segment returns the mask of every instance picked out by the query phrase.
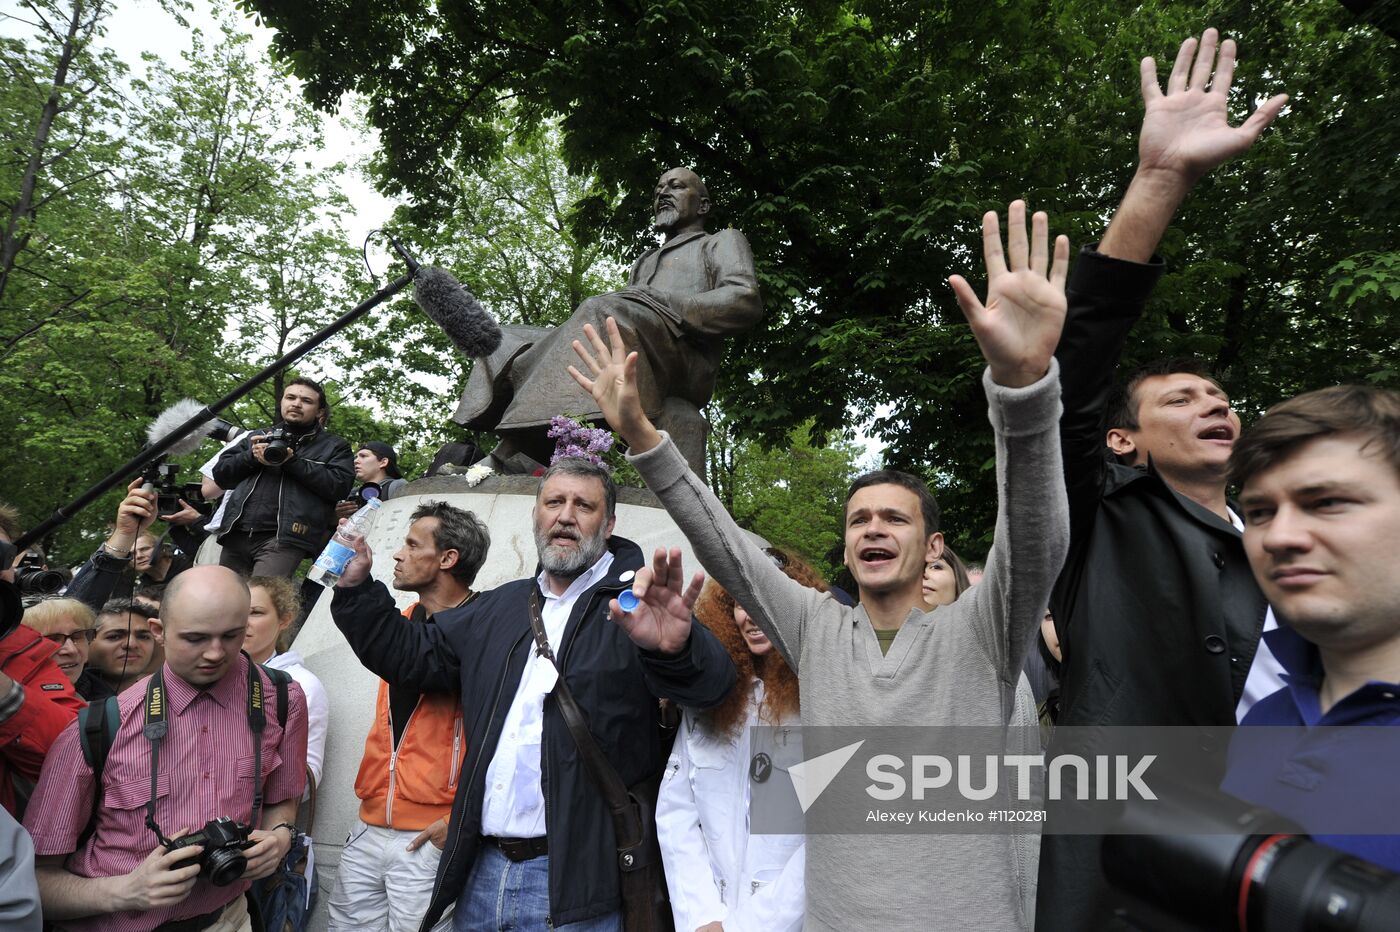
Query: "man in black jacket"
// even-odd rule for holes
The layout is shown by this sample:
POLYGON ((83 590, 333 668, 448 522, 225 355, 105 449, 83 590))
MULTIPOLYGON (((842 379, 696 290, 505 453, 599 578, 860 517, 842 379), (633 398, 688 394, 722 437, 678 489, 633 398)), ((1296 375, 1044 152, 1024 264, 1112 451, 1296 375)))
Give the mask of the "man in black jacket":
MULTIPOLYGON (((1233 40, 1224 41, 1216 64, 1217 35, 1213 29, 1182 44, 1163 95, 1151 57, 1141 63, 1145 114, 1140 137, 1138 170, 1101 243, 1084 249, 1070 278, 1068 318, 1057 350, 1062 384, 1061 442, 1071 519, 1071 547, 1050 604, 1063 655, 1059 727, 1120 725, 1231 725, 1265 619, 1266 603, 1252 577, 1225 495, 1228 457, 1240 425, 1218 383, 1196 372, 1168 365, 1130 379, 1114 403, 1114 372, 1127 339, 1165 265, 1154 252, 1180 202, 1201 177, 1226 160, 1247 150, 1285 105, 1286 94, 1267 100, 1237 129, 1228 123, 1227 100, 1236 57, 1233 40)), ((1041 932, 1071 932, 1096 927, 1093 917, 1104 889, 1097 836, 1044 835, 1035 927, 1041 932)))
POLYGON ((276 426, 293 436, 291 449, 279 451, 286 459, 269 458, 267 431, 255 431, 224 452, 214 468, 214 480, 221 488, 231 489, 223 523, 221 564, 245 575, 292 576, 304 558, 318 553, 329 539, 335 522, 334 505, 350 492, 354 477, 352 452, 347 442, 323 429, 321 419, 328 406, 321 385, 308 378, 295 378, 286 385, 280 403, 280 421, 276 426))
POLYGON ((410 683, 422 691, 459 690, 470 733, 433 897, 421 928, 430 930, 450 902, 457 901, 454 927, 459 930, 516 929, 621 930, 621 901, 614 828, 603 796, 585 767, 556 699, 557 668, 537 652, 531 624, 532 600, 538 599, 542 624, 564 680, 584 713, 594 737, 625 785, 632 786, 657 774, 664 763, 657 697, 693 708, 714 707, 733 687, 736 674, 725 650, 690 614, 704 577, 684 583, 679 551, 658 550, 648 569, 636 544, 613 535, 616 490, 607 471, 581 460, 561 460, 545 472, 532 516, 541 570, 537 577, 513 581, 418 625, 403 619, 384 585, 367 579, 372 558, 364 541, 335 588, 331 615, 365 666, 390 683, 410 683), (630 587, 643 603, 624 613, 615 596, 630 587))

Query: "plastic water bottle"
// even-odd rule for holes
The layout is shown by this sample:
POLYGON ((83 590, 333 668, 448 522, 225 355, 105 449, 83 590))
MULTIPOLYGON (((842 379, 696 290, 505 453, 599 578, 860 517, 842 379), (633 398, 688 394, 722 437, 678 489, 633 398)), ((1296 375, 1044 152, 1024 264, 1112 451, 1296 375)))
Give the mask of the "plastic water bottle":
POLYGON ((329 588, 336 584, 355 553, 354 543, 363 538, 371 528, 383 503, 377 498, 371 498, 348 520, 336 530, 332 538, 307 574, 307 580, 329 588))

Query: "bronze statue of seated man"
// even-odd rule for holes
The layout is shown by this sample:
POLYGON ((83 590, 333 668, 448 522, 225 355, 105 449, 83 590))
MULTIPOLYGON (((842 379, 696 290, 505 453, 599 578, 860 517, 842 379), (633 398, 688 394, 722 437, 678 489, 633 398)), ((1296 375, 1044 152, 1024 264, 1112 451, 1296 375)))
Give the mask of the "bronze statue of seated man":
POLYGON ((602 423, 602 414, 569 376, 566 368, 576 360, 572 345, 589 322, 601 333, 607 316, 615 318, 627 348, 640 350, 638 381, 644 408, 658 426, 668 431, 698 475, 704 475, 707 425, 700 412, 712 395, 726 337, 751 329, 763 313, 751 250, 743 234, 732 228, 708 235, 703 225, 711 204, 703 181, 687 168, 667 170, 655 187, 653 228, 664 234, 664 244, 643 254, 631 267, 628 284, 624 289, 583 300, 569 320, 557 328, 505 326, 503 343, 491 356, 477 359, 453 420, 468 428, 494 431, 502 440, 493 455, 497 468, 517 453, 547 464, 555 444, 546 435, 551 417, 565 413, 602 423))

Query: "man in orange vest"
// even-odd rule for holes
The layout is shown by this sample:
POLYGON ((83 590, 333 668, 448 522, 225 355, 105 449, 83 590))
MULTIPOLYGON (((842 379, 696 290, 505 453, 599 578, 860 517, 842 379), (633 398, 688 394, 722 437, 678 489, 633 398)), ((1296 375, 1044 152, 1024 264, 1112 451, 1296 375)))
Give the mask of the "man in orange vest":
MULTIPOLYGON (((407 932, 417 930, 429 903, 465 749, 460 699, 457 693, 425 693, 380 682, 375 716, 355 785, 361 804, 359 819, 348 838, 341 858, 336 888, 328 903, 331 932, 407 932)), ((427 502, 414 511, 402 548, 395 554, 394 589, 415 592, 419 600, 403 612, 410 619, 432 625, 434 613, 466 604, 477 594, 470 588, 487 555, 490 542, 486 526, 472 513, 441 502, 427 502)), ((433 928, 437 932, 451 929, 450 914, 433 928)))

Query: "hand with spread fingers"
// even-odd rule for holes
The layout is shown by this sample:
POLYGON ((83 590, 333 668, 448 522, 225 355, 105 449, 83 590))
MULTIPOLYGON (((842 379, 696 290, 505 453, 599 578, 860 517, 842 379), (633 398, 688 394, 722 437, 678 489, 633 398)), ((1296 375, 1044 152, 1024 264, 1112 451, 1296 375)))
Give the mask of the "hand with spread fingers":
POLYGON ((575 366, 568 366, 568 372, 581 387, 591 395, 612 429, 622 436, 633 454, 643 452, 659 443, 660 436, 642 408, 636 377, 638 353, 627 351, 614 318, 607 319, 608 340, 606 344, 590 323, 583 327, 591 347, 586 347, 578 340, 573 341, 573 348, 590 373, 591 378, 586 376, 575 366))
POLYGON ((633 642, 643 649, 663 654, 674 655, 684 649, 689 640, 693 607, 705 582, 705 574, 697 572, 683 591, 684 573, 680 548, 656 548, 652 567, 639 569, 632 583, 632 591, 641 603, 630 612, 624 611, 617 598, 610 601, 610 614, 613 620, 624 629, 633 642))
POLYGON ((1180 45, 1164 94, 1158 83, 1156 62, 1150 56, 1141 61, 1141 82, 1145 111, 1139 142, 1139 171, 1172 173, 1190 184, 1223 162, 1246 151, 1277 116, 1289 99, 1287 94, 1274 95, 1262 104, 1237 128, 1229 125, 1228 100, 1236 62, 1236 44, 1230 38, 1219 44, 1218 32, 1208 28, 1199 40, 1190 37, 1180 45))
POLYGON ((985 214, 982 225, 984 256, 988 275, 987 296, 985 305, 962 276, 952 276, 949 281, 997 384, 1008 387, 1025 387, 1041 379, 1048 371, 1068 311, 1065 290, 1069 259, 1069 241, 1063 234, 1055 240, 1052 260, 1050 251, 1047 214, 1038 211, 1032 218, 1032 233, 1028 243, 1025 220, 1026 204, 1018 200, 1010 205, 1008 213, 1008 243, 1004 254, 996 211, 985 214))

